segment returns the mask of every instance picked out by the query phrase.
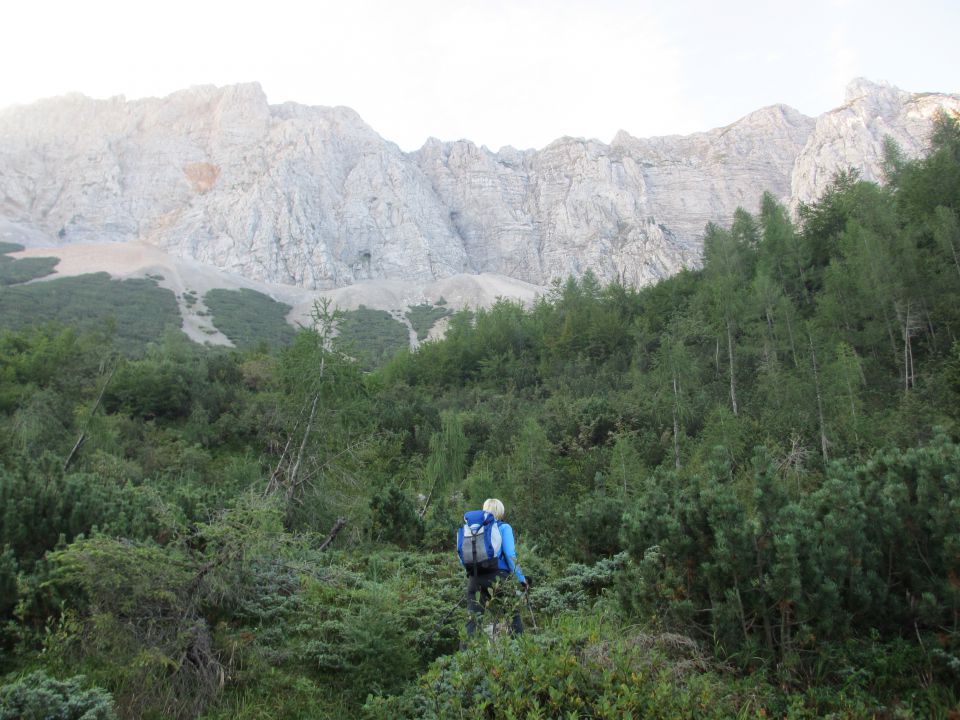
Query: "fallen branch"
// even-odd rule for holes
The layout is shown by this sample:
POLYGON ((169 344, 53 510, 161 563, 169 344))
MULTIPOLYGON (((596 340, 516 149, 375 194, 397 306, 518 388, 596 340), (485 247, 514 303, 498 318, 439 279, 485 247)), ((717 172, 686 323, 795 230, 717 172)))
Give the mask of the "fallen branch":
POLYGON ((340 517, 336 521, 327 537, 319 547, 319 551, 324 551, 333 541, 342 529, 346 526, 347 522, 346 518, 340 517))
POLYGON ((90 422, 100 405, 108 385, 114 374, 117 366, 114 366, 106 380, 99 394, 76 443, 64 462, 63 469, 65 472, 86 439, 86 432, 90 422))

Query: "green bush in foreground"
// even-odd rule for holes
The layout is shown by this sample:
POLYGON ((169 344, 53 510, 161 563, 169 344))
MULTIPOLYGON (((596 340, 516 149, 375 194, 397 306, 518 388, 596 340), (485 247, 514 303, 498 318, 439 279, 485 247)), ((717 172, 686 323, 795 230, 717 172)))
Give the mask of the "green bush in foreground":
POLYGON ((363 709, 368 720, 482 718, 658 718, 676 720, 691 718, 787 718, 791 720, 889 717, 907 719, 950 717, 956 702, 935 687, 881 688, 891 692, 881 701, 871 690, 872 673, 889 671, 880 665, 911 662, 898 646, 875 646, 847 658, 858 663, 841 689, 831 686, 794 689, 771 681, 765 673, 742 675, 701 650, 695 642, 684 636, 617 624, 596 613, 592 615, 568 615, 517 639, 478 637, 462 652, 438 658, 419 679, 398 696, 370 696, 363 709))
POLYGON ((64 681, 54 679, 39 671, 0 687, 0 720, 116 720, 112 697, 101 688, 83 688, 84 677, 77 676, 64 681))
POLYGON ((414 688, 397 697, 372 697, 364 708, 368 718, 448 718, 471 717, 498 718, 687 718, 694 717, 729 718, 761 706, 756 689, 743 689, 705 657, 689 639, 674 635, 650 635, 628 627, 612 632, 597 622, 579 618, 515 640, 478 638, 466 651, 438 659, 414 688))

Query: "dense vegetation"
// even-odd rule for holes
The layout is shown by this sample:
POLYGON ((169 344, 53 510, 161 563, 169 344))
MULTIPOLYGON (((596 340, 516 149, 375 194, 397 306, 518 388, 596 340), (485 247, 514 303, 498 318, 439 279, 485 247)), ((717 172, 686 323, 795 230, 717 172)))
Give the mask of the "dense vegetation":
POLYGON ((375 310, 362 305, 356 310, 344 311, 338 323, 336 344, 346 353, 356 358, 363 367, 370 369, 380 366, 399 351, 409 346, 409 336, 406 327, 388 312, 383 310, 375 310))
MULTIPOLYGON (((213 322, 217 329, 230 339, 236 347, 243 349, 251 349, 263 343, 269 346, 282 346, 289 345, 294 335, 294 329, 285 321, 291 307, 254 290, 243 288, 239 290, 214 289, 207 292, 202 299, 211 313, 213 322)), ((190 293, 185 293, 186 302, 192 305, 190 293)))
POLYGON ((50 257, 28 258, 11 258, 6 254, 24 249, 24 247, 15 243, 0 242, 0 286, 18 284, 51 274, 58 263, 58 259, 50 257))
POLYGON ((560 283, 531 309, 509 301, 452 315, 446 338, 400 354, 372 373, 334 342, 344 316, 318 303, 311 324, 282 349, 215 350, 194 346, 172 330, 135 358, 119 355, 104 328, 25 324, 0 334, 0 634, 0 709, 67 717, 71 706, 103 718, 422 717, 847 717, 950 718, 960 711, 960 474, 960 126, 942 118, 925 158, 908 162, 888 147, 886 184, 879 186, 846 172, 794 223, 773 197, 765 196, 757 216, 739 210, 730 228, 707 227, 703 267, 644 289, 601 285, 590 275, 560 283), (528 624, 523 637, 464 638, 463 578, 452 549, 458 516, 491 496, 501 497, 518 536, 521 562, 535 583, 528 597, 506 595, 528 624))
POLYGON ((171 291, 161 288, 151 279, 114 280, 105 272, 68 277, 62 277, 31 284, 16 284, 0 288, 0 328, 18 330, 30 329, 47 322, 55 322, 89 330, 94 333, 108 331, 112 334, 116 348, 125 354, 140 355, 147 343, 163 336, 166 327, 180 327, 181 321, 175 297, 171 291))

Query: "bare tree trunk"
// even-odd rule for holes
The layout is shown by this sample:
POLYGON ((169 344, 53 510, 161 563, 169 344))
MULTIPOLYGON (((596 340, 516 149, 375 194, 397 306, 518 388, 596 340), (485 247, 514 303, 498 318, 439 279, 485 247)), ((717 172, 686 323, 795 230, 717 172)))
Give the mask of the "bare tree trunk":
POLYGON ((925 313, 925 320, 924 325, 930 339, 932 349, 936 352, 938 349, 937 334, 928 308, 925 313))
POLYGON ((821 390, 816 357, 812 336, 808 327, 808 337, 810 346, 813 372, 815 383, 816 398, 817 402, 820 435, 822 454, 824 463, 828 463, 828 443, 826 433, 821 390))
POLYGON ((783 658, 789 650, 791 643, 790 620, 790 602, 783 600, 779 605, 781 615, 780 632, 780 657, 783 658))
POLYGON ((904 372, 905 392, 909 391, 911 384, 911 364, 910 341, 910 337, 905 328, 904 335, 904 372))
POLYGON ((276 491, 280 483, 280 477, 284 462, 286 459, 303 415, 303 410, 301 410, 301 414, 289 435, 280 457, 270 477, 264 493, 265 498, 276 491))
POLYGON ((735 593, 737 603, 737 607, 743 634, 744 634, 745 644, 749 646, 749 634, 742 600, 739 587, 739 580, 736 573, 734 573, 735 593))
POLYGON ((297 478, 308 439, 312 430, 312 426, 315 418, 316 410, 320 397, 318 392, 313 399, 311 408, 307 423, 303 434, 296 458, 289 472, 287 479, 287 486, 286 497, 288 508, 294 497, 298 482, 297 478))
POLYGON ((859 449, 859 435, 857 429, 857 417, 855 401, 855 396, 848 376, 845 381, 847 386, 851 412, 853 431, 857 448, 859 449))
MULTIPOLYGON (((313 397, 306 425, 299 446, 296 458, 287 473, 286 484, 286 502, 288 515, 298 484, 298 477, 303 457, 315 418, 317 406, 320 398, 319 390, 313 397)), ((278 489, 281 483, 280 476, 283 463, 287 455, 301 421, 304 413, 302 408, 300 416, 291 431, 284 449, 268 483, 265 495, 269 495, 278 489)), ((321 356, 319 377, 322 381, 324 376, 326 356, 321 356)), ((328 342, 323 335, 323 343, 328 342)))
POLYGON ((906 394, 909 390, 910 384, 909 355, 909 332, 908 328, 909 322, 909 305, 908 305, 905 319, 903 321, 902 340, 903 338, 903 351, 904 355, 903 359, 904 369, 904 390, 906 394))
POLYGON ((679 450, 679 424, 678 420, 679 406, 678 384, 675 374, 673 380, 674 401, 673 410, 673 439, 675 459, 675 465, 678 470, 681 466, 679 450))
POLYGON ((776 342, 771 312, 768 306, 765 311, 765 316, 767 324, 768 335, 767 336, 767 342, 764 347, 764 360, 768 362, 772 356, 775 362, 777 358, 776 346, 776 342))
POLYGON ((790 313, 786 312, 786 320, 791 351, 791 353, 795 368, 799 368, 799 364, 796 349, 794 336, 790 319, 790 313))
POLYGON ((427 512, 432 500, 433 495, 436 489, 437 485, 439 481, 439 476, 434 481, 422 507, 418 514, 419 518, 424 518, 427 512))
POLYGON ((900 360, 899 355, 899 350, 896 344, 896 340, 892 325, 891 325, 889 317, 885 308, 883 314, 884 321, 887 331, 894 357, 895 364, 899 364, 900 360))
POLYGON ((904 377, 904 389, 905 393, 909 392, 910 388, 915 386, 915 373, 914 360, 912 352, 912 337, 914 333, 918 328, 911 314, 911 302, 907 301, 902 311, 900 302, 895 304, 896 311, 902 327, 903 351, 904 377))
MULTIPOLYGON (((790 312, 788 311, 785 313, 791 352, 795 368, 799 367, 791 321, 790 320, 790 312)), ((780 288, 784 298, 787 300, 788 304, 792 307, 792 303, 789 296, 784 279, 783 271, 780 264, 780 260, 778 258, 777 263, 780 280, 780 288)), ((802 267, 800 269, 802 278, 802 267)))
POLYGON ((738 417, 738 409, 736 393, 735 372, 733 347, 731 326, 728 319, 726 322, 726 328, 728 344, 729 369, 730 383, 730 393, 733 415, 738 417))
POLYGON ((772 656, 775 648, 771 621, 767 607, 766 584, 764 578, 764 568, 758 539, 754 536, 754 547, 756 558, 757 577, 760 591, 760 599, 761 615, 765 638, 768 649, 772 656))
POLYGON ((958 274, 960 277, 960 257, 958 257, 958 253, 955 245, 951 238, 949 241, 953 257, 958 274))

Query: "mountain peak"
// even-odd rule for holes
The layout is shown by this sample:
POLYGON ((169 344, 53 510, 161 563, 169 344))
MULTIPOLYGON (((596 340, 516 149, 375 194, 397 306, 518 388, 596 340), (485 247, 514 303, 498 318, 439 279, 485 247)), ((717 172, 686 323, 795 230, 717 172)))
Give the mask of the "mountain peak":
POLYGON ((888 82, 884 81, 873 81, 864 77, 856 77, 847 84, 845 91, 845 103, 849 104, 865 96, 874 96, 892 92, 897 93, 903 92, 888 82))

